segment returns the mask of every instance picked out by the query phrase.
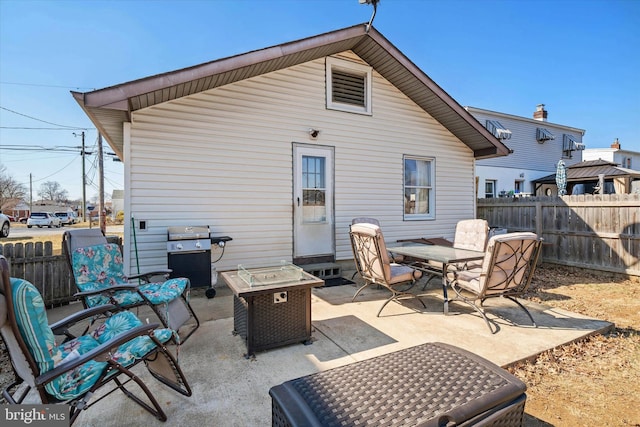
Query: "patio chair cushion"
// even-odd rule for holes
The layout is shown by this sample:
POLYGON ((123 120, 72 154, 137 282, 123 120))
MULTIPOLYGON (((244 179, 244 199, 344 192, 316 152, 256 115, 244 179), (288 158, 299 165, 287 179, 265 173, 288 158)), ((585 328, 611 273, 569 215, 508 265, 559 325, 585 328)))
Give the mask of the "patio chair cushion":
POLYGON ((392 263, 390 266, 390 276, 389 283, 390 285, 398 283, 409 282, 407 281, 418 280, 422 276, 422 272, 414 269, 410 267, 392 263))
POLYGON ((46 372, 54 368, 63 358, 56 347, 54 334, 49 327, 46 312, 42 298, 38 290, 30 283, 23 279, 15 278, 11 278, 12 294, 16 316, 16 322, 23 338, 27 343, 35 360, 38 365, 41 372, 46 372))
POLYGON ((522 263, 529 259, 534 249, 533 245, 527 246, 523 256, 519 258, 514 257, 514 252, 516 249, 511 245, 519 245, 522 239, 534 241, 538 238, 534 233, 525 232, 494 235, 489 241, 481 266, 455 272, 451 271, 448 274, 448 278, 451 282, 455 278, 459 287, 478 294, 484 289, 487 295, 500 294, 508 287, 512 287, 520 284, 526 271, 523 267, 522 263), (495 255, 495 262, 499 264, 500 268, 494 268, 490 279, 491 283, 485 284, 486 277, 488 276, 491 265, 491 260, 495 255), (493 254, 497 240, 503 242, 500 253, 493 254), (514 280, 510 281, 505 280, 517 269, 514 280))
MULTIPOLYGON (((105 323, 91 332, 90 336, 99 344, 103 344, 116 336, 133 328, 143 324, 138 317, 128 311, 122 311, 108 318, 105 323)), ((130 365, 145 355, 156 346, 149 336, 139 336, 118 347, 118 350, 112 354, 112 359, 126 367, 130 365)), ((173 332, 169 329, 156 329, 153 334, 160 342, 165 343, 171 338, 173 332)))
MULTIPOLYGON (((48 324, 47 315, 41 295, 34 285, 23 279, 11 278, 12 292, 17 325, 21 335, 28 345, 30 353, 38 364, 41 374, 48 372, 63 363, 90 351, 119 334, 143 323, 131 312, 124 311, 107 318, 104 323, 90 334, 81 336, 56 346, 54 335, 48 324)), ((73 399, 84 394, 97 382, 107 366, 107 362, 99 362, 91 360, 59 376, 45 386, 47 392, 61 400, 73 399)), ((120 346, 112 355, 112 359, 126 367, 143 357, 156 346, 149 336, 140 336, 120 346)), ((160 342, 167 342, 171 337, 173 332, 169 329, 159 329, 154 332, 160 342)))
POLYGON ((447 272, 447 278, 450 282, 456 278, 460 286, 461 287, 475 293, 479 293, 481 291, 480 276, 482 268, 477 267, 472 269, 464 270, 451 270, 447 272))
POLYGON ((488 222, 483 219, 473 219, 469 220, 462 220, 458 222, 456 226, 453 247, 459 249, 464 249, 484 252, 487 244, 489 229, 488 222))
MULTIPOLYGON (((123 259, 118 244, 100 244, 75 249, 72 254, 72 268, 79 273, 76 277, 76 285, 82 292, 108 289, 111 286, 128 283, 128 279, 123 270, 123 259)), ((188 278, 174 278, 160 283, 149 283, 140 285, 138 289, 152 304, 162 304, 173 300, 181 295, 188 286, 188 278)), ((91 307, 111 303, 128 306, 141 303, 143 299, 137 292, 125 291, 119 291, 112 294, 113 301, 106 295, 89 296, 86 303, 91 307)))

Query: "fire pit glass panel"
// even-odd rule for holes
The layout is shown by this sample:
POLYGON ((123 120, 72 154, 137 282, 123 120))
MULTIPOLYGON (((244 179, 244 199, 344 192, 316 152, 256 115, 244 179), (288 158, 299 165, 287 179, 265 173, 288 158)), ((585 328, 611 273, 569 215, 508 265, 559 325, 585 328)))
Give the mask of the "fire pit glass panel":
POLYGON ((304 278, 304 272, 302 268, 282 260, 280 266, 261 268, 252 268, 250 271, 241 265, 238 265, 238 276, 250 287, 266 286, 296 283, 304 278))

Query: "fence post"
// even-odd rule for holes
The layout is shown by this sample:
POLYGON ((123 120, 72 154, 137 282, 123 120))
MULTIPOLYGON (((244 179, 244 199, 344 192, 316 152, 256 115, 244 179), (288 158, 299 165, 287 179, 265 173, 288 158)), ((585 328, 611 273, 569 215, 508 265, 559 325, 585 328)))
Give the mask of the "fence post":
POLYGON ((542 204, 540 200, 537 200, 535 203, 536 220, 535 225, 535 233, 540 237, 542 237, 543 231, 543 221, 542 208, 542 204))

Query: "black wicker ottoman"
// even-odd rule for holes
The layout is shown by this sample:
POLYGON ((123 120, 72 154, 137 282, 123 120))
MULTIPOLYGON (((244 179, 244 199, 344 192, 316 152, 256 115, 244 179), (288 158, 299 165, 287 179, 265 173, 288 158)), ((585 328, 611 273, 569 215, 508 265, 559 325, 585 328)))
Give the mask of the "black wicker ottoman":
POLYGON ((403 350, 292 380, 271 388, 269 392, 272 399, 272 426, 431 426, 521 426, 526 398, 526 385, 514 376, 491 362, 465 350, 442 343, 428 343, 403 350))

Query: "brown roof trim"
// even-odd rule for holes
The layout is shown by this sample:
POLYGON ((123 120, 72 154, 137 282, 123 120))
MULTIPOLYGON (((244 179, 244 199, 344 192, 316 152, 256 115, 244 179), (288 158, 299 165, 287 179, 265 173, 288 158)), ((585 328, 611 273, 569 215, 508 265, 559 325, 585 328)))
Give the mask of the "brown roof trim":
MULTIPOLYGON (((323 34, 262 49, 236 55, 181 69, 143 78, 90 92, 85 93, 84 104, 90 107, 104 107, 117 105, 119 109, 123 107, 121 103, 129 98, 202 78, 235 70, 280 58, 307 50, 321 47, 336 41, 335 32, 323 34)), ((361 25, 342 30, 340 40, 362 37, 365 33, 361 25)))
MULTIPOLYGON (((388 52, 405 67, 408 71, 417 78, 438 97, 445 102, 450 109, 460 118, 468 123, 478 132, 488 139, 498 143, 495 150, 491 149, 479 150, 477 157, 484 157, 492 154, 507 155, 510 153, 510 149, 502 143, 490 132, 468 111, 434 81, 380 33, 376 29, 372 27, 368 34, 384 49, 388 52)), ((431 113, 437 119, 441 122, 440 118, 431 113)))
POLYGON ((318 35, 169 72, 156 75, 85 93, 72 92, 73 96, 116 152, 121 155, 123 142, 122 135, 123 123, 129 120, 132 111, 193 94, 273 71, 349 50, 360 56, 378 72, 474 151, 474 158, 484 158, 509 154, 509 149, 438 85, 373 27, 367 32, 363 23, 354 26, 318 35))

